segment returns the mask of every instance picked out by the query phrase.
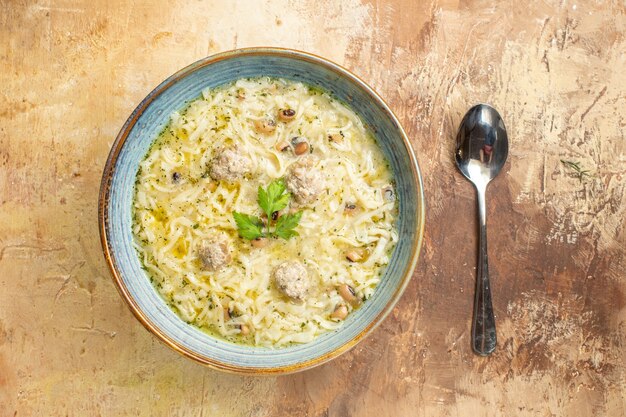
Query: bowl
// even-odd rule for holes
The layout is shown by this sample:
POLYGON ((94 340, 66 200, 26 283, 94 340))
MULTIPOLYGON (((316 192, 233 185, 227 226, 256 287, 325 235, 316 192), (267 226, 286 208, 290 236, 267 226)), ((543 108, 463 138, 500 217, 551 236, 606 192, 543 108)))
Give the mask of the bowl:
POLYGON ((383 321, 401 296, 411 277, 417 262, 422 240, 424 221, 424 201, 420 171, 406 134, 390 109, 374 90, 347 70, 323 58, 299 51, 275 48, 248 48, 221 53, 196 62, 171 76, 152 91, 131 114, 114 142, 103 173, 99 201, 99 224, 103 252, 118 290, 138 320, 159 339, 174 350, 202 364, 225 371, 256 374, 288 373, 309 368, 328 361, 353 347, 383 321), (350 105, 373 134, 388 160, 394 173, 399 204, 397 223, 399 239, 389 264, 373 296, 349 317, 339 330, 326 333, 309 343, 274 349, 234 344, 211 336, 184 322, 170 309, 151 283, 132 244, 132 204, 136 172, 150 145, 167 123, 172 112, 185 106, 187 102, 200 96, 202 89, 216 87, 240 78, 258 76, 280 77, 320 87, 350 105))

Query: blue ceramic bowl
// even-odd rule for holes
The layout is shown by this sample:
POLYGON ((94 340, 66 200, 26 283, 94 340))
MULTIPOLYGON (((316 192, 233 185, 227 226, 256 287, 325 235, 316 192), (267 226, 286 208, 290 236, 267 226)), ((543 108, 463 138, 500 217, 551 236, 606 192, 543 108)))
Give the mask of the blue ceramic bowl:
POLYGON ((416 265, 421 244, 424 224, 424 201, 420 171, 407 137, 393 113, 380 97, 366 84, 343 68, 322 58, 297 51, 273 48, 254 48, 230 51, 201 60, 172 75, 149 94, 132 113, 117 137, 105 166, 100 190, 99 219, 103 251, 119 291, 141 323, 167 345, 182 354, 203 364, 223 370, 258 374, 294 372, 321 364, 348 350, 373 330, 389 313, 407 286, 416 265), (351 106, 374 135, 389 161, 395 175, 399 209, 397 224, 400 238, 388 267, 372 298, 348 318, 340 330, 327 333, 310 343, 275 349, 237 345, 212 337, 185 323, 169 308, 149 280, 132 245, 133 238, 131 209, 137 170, 151 143, 167 123, 172 112, 184 107, 188 101, 197 98, 206 87, 216 87, 240 78, 260 76, 280 77, 323 88, 351 106))

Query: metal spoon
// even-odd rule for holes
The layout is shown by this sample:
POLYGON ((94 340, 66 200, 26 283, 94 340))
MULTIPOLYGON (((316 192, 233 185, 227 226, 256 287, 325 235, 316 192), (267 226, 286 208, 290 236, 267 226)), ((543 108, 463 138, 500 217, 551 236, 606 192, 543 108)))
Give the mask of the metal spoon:
POLYGON ((480 104, 471 108, 466 114, 461 123, 457 137, 456 158, 456 164, 465 177, 473 183, 477 191, 479 223, 479 245, 477 274, 472 332, 472 348, 478 355, 488 355, 494 351, 496 346, 496 331, 489 280, 486 223, 486 209, 485 194, 488 183, 498 175, 508 156, 508 139, 504 124, 498 112, 491 106, 484 104, 480 104))

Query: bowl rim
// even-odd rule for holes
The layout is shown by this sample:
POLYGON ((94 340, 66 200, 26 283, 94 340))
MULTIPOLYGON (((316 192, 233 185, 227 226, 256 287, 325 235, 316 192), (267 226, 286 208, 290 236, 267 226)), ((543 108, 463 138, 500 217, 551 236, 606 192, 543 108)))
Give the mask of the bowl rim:
POLYGON ((230 50, 212 55, 194 62, 171 75, 150 92, 133 111, 124 124, 113 143, 104 168, 99 193, 98 212, 99 230, 103 254, 119 293, 141 324, 160 341, 178 353, 201 364, 217 370, 240 374, 271 375, 292 373, 312 368, 327 362, 348 351, 380 325, 393 309, 403 294, 416 268, 423 240, 425 217, 425 203, 422 178, 416 157, 407 135, 395 114, 379 94, 364 81, 345 68, 323 57, 310 53, 294 49, 275 47, 249 47, 230 50), (113 253, 108 235, 109 213, 109 204, 112 181, 119 155, 129 134, 142 114, 158 96, 179 80, 199 69, 217 62, 237 57, 260 55, 282 57, 305 61, 325 67, 340 76, 345 77, 362 89, 384 110, 397 126, 410 160, 411 173, 417 183, 417 236, 412 243, 410 260, 403 272, 402 279, 389 301, 380 313, 356 336, 337 348, 323 355, 295 364, 273 367, 259 367, 239 366, 209 358, 192 351, 185 346, 168 337, 157 324, 153 323, 139 307, 123 281, 113 253))

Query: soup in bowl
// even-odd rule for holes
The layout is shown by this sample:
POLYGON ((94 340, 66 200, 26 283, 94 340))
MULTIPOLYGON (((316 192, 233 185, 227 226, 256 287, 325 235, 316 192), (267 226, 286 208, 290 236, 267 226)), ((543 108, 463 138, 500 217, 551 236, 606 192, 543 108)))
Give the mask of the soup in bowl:
POLYGON ((101 189, 100 219, 103 248, 119 290, 139 320, 160 339, 179 352, 206 365, 226 370, 253 373, 290 372, 320 364, 347 350, 379 324, 398 300, 413 273, 419 252, 424 220, 422 185, 416 159, 405 134, 394 115, 374 91, 350 73, 326 60, 296 51, 263 48, 232 51, 193 64, 163 82, 135 110, 119 134, 106 165, 101 189))

